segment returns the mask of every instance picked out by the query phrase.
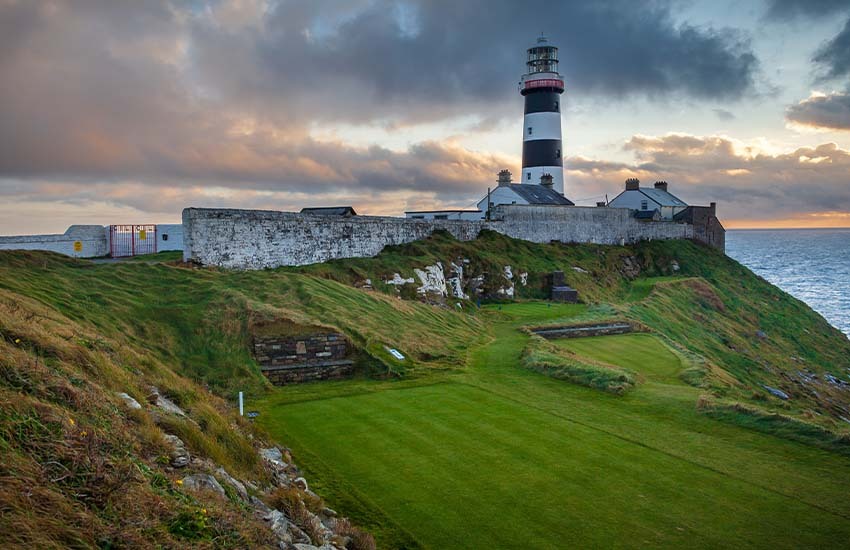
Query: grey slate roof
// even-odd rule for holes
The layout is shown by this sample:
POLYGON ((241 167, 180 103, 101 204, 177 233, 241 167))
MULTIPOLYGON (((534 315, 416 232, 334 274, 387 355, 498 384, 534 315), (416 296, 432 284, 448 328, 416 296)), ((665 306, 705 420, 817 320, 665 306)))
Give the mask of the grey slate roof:
POLYGON ((634 217, 637 219, 648 219, 653 220, 656 214, 660 215, 657 209, 652 210, 635 211, 634 217))
POLYGON ((689 205, 684 202, 670 193, 661 189, 651 188, 646 188, 640 187, 639 191, 660 205, 667 207, 685 207, 689 205))
POLYGON ((573 206, 574 203, 557 192, 552 189, 536 184, 511 184, 509 188, 531 205, 564 205, 573 206))
POLYGON ((299 212, 306 214, 337 216, 355 216, 357 215, 352 206, 340 206, 336 207, 305 207, 299 212))

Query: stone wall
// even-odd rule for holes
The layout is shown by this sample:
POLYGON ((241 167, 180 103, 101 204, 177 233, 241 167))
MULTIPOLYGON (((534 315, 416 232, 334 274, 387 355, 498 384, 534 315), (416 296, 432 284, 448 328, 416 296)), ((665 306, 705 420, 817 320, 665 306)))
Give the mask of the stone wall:
POLYGON ((632 332, 634 328, 630 323, 623 322, 621 323, 608 323, 576 325, 561 327, 552 327, 533 329, 533 333, 547 339, 574 338, 623 334, 632 332))
POLYGON ((630 210, 622 208, 515 205, 502 205, 494 208, 491 212, 492 221, 488 224, 488 228, 514 238, 541 243, 556 241, 567 243, 588 243, 618 245, 633 243, 643 240, 686 239, 694 237, 693 226, 671 222, 640 222, 633 217, 630 210))
POLYGON ((75 257, 88 258, 105 256, 109 253, 108 238, 108 228, 98 225, 72 225, 62 234, 31 235, 19 236, 0 236, 0 250, 43 250, 55 252, 75 257), (77 246, 79 250, 75 250, 75 242, 77 246))
POLYGON ((315 333, 301 336, 263 337, 255 336, 253 345, 255 359, 264 367, 270 367, 300 365, 314 365, 329 361, 344 359, 348 356, 349 346, 347 340, 344 335, 337 333, 315 333))
POLYGON ((349 359, 350 347, 344 335, 331 332, 317 332, 295 336, 255 336, 253 344, 255 358, 260 363, 263 374, 275 385, 282 385, 317 380, 340 378, 351 374, 353 370, 353 361, 349 359))
POLYGON ((466 241, 475 239, 481 230, 486 228, 514 238, 541 243, 556 241, 568 243, 592 243, 617 245, 655 239, 686 239, 695 237, 693 225, 670 222, 637 222, 629 210, 613 208, 552 206, 506 205, 493 208, 490 221, 423 220, 388 217, 360 216, 345 218, 270 211, 186 208, 183 212, 184 260, 198 263, 236 269, 257 269, 312 264, 339 258, 376 256, 385 246, 401 244, 426 238, 438 229, 446 230, 459 240, 466 241))

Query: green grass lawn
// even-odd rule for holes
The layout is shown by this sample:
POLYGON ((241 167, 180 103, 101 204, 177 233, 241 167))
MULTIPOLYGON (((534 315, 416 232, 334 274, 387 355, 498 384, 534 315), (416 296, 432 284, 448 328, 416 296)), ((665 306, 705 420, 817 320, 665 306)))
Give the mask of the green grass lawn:
POLYGON ((474 548, 561 548, 573 546, 837 547, 850 540, 850 502, 846 500, 850 459, 712 420, 696 413, 694 403, 700 391, 679 382, 680 359, 653 336, 642 334, 563 341, 574 352, 634 370, 644 378, 635 390, 622 398, 550 378, 518 367, 520 354, 528 339, 516 326, 585 314, 582 306, 550 307, 542 303, 493 306, 495 341, 475 349, 468 371, 440 377, 438 384, 358 381, 280 389, 262 404, 260 422, 275 436, 291 445, 317 488, 331 503, 377 534, 381 547, 474 548))

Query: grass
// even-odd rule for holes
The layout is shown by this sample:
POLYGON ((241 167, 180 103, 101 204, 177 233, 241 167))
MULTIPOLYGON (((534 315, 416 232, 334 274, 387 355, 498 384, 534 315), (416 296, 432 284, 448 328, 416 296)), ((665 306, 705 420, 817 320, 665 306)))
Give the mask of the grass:
POLYGON ((303 456, 314 485, 335 505, 375 532, 381 547, 472 548, 560 548, 567 539, 572 546, 804 547, 833 546, 850 535, 850 506, 845 497, 850 459, 706 418, 694 406, 701 390, 683 384, 677 374, 684 368, 678 356, 653 336, 641 334, 564 341, 562 345, 587 357, 634 369, 645 380, 632 392, 620 398, 519 368, 520 357, 530 338, 517 329, 542 313, 553 320, 581 314, 581 308, 557 312, 536 304, 493 306, 495 340, 474 350, 469 370, 448 376, 439 385, 387 385, 369 392, 369 382, 356 382, 357 389, 346 394, 342 385, 279 390, 261 405, 261 423, 276 437, 289 441, 298 455, 303 456))
POLYGON ((537 336, 532 336, 531 341, 523 352, 521 363, 524 367, 539 372, 548 376, 604 391, 618 395, 622 395, 634 387, 635 383, 635 378, 631 372, 606 363, 590 361, 550 343, 537 336))
POLYGON ((850 458, 838 452, 847 437, 838 430, 850 404, 847 393, 823 384, 797 385, 799 371, 847 377, 850 342, 815 313, 716 251, 684 241, 643 243, 629 247, 525 243, 485 232, 477 242, 459 243, 444 234, 387 250, 378 257, 267 271, 232 272, 183 266, 177 254, 164 253, 134 261, 94 263, 44 253, 0 252, 0 477, 1 533, 33 547, 144 546, 149 539, 174 548, 183 544, 259 546, 264 536, 246 510, 225 505, 211 509, 210 520, 196 521, 198 505, 175 490, 164 460, 163 432, 178 433, 193 453, 222 463, 232 474, 263 483, 255 452, 265 435, 232 414, 235 391, 246 391, 249 409, 260 409, 259 423, 280 443, 292 447, 312 486, 335 507, 375 533, 382 547, 415 548, 608 546, 834 546, 848 539, 850 458), (306 330, 317 325, 346 333, 363 358, 360 374, 350 380, 271 389, 250 354, 252 336, 259 326, 306 330), (516 286, 521 299, 545 297, 545 274, 560 268, 585 302, 574 306, 532 302, 445 309, 399 299, 416 293, 380 283, 395 272, 409 278, 414 267, 464 260, 470 275, 489 275, 485 290, 496 291, 505 265, 528 274, 528 286, 516 286), (561 341, 541 351, 581 366, 632 371, 635 387, 621 397, 521 368, 523 350, 535 351, 522 327, 594 321, 623 318, 654 333, 561 341), (158 423, 125 409, 114 392, 125 391, 142 402, 153 384, 188 412, 193 422, 169 418, 158 423), (784 389, 793 399, 781 402, 765 392, 763 384, 784 389), (409 359, 393 362, 384 346, 399 348, 409 359), (351 288, 369 277, 376 291, 351 288))

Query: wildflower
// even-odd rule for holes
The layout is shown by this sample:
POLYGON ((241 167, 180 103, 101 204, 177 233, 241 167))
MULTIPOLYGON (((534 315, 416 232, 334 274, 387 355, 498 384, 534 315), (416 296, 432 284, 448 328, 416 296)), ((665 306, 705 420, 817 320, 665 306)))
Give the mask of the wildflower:
POLYGON ((18 338, 17 337, 14 341, 15 344, 20 344, 21 340, 18 338))
POLYGON ((181 479, 177 479, 175 483, 178 485, 182 485, 183 484, 183 480, 181 479))
POLYGON ((203 508, 202 511, 203 514, 207 514, 207 512, 206 508, 203 508))
POLYGON ((75 422, 72 417, 71 419, 69 416, 68 421, 71 426, 74 426, 75 424, 75 422))
POLYGON ((87 436, 87 432, 86 431, 82 431, 80 434, 81 437, 85 437, 87 436))

